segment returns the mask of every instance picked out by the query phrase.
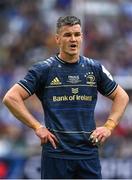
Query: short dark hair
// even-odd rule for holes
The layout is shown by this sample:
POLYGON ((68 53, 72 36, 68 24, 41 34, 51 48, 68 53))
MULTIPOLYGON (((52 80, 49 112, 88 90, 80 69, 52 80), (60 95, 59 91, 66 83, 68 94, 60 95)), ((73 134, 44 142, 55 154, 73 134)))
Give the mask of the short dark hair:
POLYGON ((81 26, 81 20, 75 16, 63 16, 65 17, 61 17, 57 20, 57 24, 56 31, 57 29, 57 33, 61 27, 64 26, 68 25, 71 26, 78 24, 81 26))

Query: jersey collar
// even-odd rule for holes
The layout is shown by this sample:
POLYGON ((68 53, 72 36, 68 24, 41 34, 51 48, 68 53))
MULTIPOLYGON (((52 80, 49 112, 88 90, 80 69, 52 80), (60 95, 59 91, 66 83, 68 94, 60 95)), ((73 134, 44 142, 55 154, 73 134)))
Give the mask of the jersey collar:
POLYGON ((75 64, 79 64, 80 60, 80 55, 78 61, 74 63, 69 63, 63 60, 58 57, 58 53, 55 57, 57 60, 64 64, 67 64, 71 65, 75 64))

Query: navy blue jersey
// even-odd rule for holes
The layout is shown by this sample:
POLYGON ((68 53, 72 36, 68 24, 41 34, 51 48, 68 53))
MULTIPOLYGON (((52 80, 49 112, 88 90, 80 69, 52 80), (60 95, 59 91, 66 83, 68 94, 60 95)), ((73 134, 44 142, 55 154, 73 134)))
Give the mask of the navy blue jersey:
POLYGON ((94 112, 97 99, 97 95, 98 91, 102 94, 106 96, 110 95, 116 88, 117 86, 116 82, 112 78, 109 72, 97 61, 80 56, 79 60, 75 63, 67 63, 58 58, 58 56, 55 56, 40 62, 34 65, 28 72, 24 79, 19 81, 18 84, 20 85, 31 95, 35 93, 40 100, 44 109, 45 115, 45 124, 48 129, 58 137, 59 143, 55 150, 50 143, 44 144, 44 152, 48 155, 52 157, 75 158, 88 158, 92 157, 96 154, 98 154, 98 148, 89 144, 88 138, 91 131, 93 131, 96 127, 94 117, 94 112))

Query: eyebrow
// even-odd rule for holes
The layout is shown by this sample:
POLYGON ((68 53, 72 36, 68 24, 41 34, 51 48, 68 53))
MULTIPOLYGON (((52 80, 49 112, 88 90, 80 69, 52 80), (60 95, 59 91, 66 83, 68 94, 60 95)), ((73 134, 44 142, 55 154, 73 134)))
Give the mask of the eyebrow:
POLYGON ((66 32, 63 34, 64 36, 73 34, 76 35, 81 35, 81 32, 72 32, 74 33, 70 32, 66 32))

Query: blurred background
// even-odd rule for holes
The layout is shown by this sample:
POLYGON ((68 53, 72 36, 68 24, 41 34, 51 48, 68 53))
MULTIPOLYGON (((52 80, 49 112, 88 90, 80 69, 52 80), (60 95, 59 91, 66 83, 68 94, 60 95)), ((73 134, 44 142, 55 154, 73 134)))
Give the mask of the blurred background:
MULTIPOLYGON (((130 102, 121 122, 114 132, 111 138, 100 148, 100 152, 103 178, 124 179, 132 178, 132 0, 79 0, 0 0, 0 98, 1 102, 4 95, 10 87, 25 75, 28 69, 32 64, 55 54, 57 50, 54 38, 56 24, 56 20, 61 16, 68 15, 75 15, 81 19, 83 28, 84 40, 81 53, 90 58, 97 59, 110 71, 114 78, 128 93, 130 98, 130 102)), ((29 179, 40 179, 40 158, 41 148, 39 140, 35 135, 33 131, 25 126, 13 117, 2 103, 0 103, 0 179, 18 179, 22 178, 29 179)), ((95 117, 96 119, 97 125, 102 125, 106 119, 111 105, 111 102, 99 94, 95 117)), ((33 95, 26 103, 30 110, 37 119, 43 123, 43 114, 40 102, 33 95)))

